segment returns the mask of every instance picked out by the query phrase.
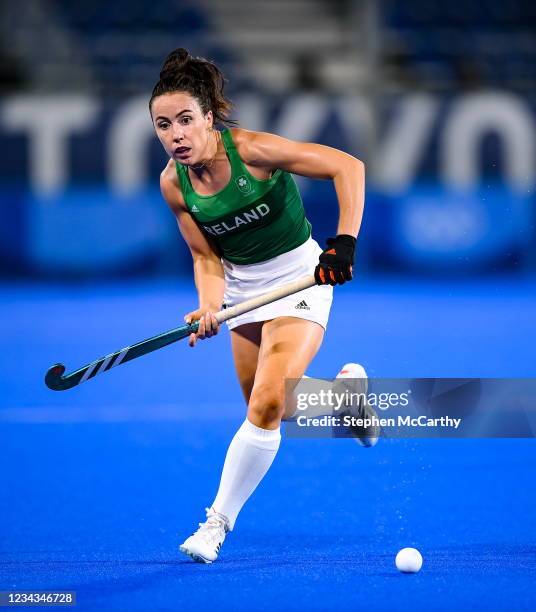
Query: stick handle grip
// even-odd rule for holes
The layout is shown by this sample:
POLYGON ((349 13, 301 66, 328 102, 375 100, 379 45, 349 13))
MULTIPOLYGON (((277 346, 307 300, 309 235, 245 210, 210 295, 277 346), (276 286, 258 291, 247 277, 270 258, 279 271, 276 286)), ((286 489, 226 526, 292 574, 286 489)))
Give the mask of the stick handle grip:
POLYGON ((215 317, 220 324, 230 319, 238 316, 260 307, 316 285, 315 277, 311 275, 297 280, 282 286, 272 291, 218 312, 215 317))

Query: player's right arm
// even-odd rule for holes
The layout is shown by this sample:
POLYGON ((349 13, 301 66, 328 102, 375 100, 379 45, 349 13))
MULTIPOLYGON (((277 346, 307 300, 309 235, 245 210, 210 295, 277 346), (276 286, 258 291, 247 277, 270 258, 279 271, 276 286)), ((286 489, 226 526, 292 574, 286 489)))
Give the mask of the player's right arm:
MULTIPOLYGON (((214 244, 210 240, 201 230, 187 208, 181 192, 173 160, 170 160, 160 176, 160 185, 162 196, 175 216, 181 233, 189 248, 192 255, 193 263, 195 284, 198 292, 199 307, 185 316, 185 322, 201 321, 197 337, 202 338, 212 335, 218 331, 218 325, 212 313, 219 311, 222 305, 224 292, 224 275, 222 262, 214 244)), ((189 341, 192 347, 195 343, 195 338, 193 334, 189 341)))

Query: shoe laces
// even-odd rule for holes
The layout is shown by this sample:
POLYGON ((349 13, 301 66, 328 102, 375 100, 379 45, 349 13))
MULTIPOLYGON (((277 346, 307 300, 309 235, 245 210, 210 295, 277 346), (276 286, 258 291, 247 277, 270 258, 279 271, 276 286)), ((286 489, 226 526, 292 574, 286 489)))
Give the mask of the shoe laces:
POLYGON ((229 530, 229 526, 228 519, 223 515, 218 513, 210 508, 204 508, 207 515, 207 519, 205 522, 199 523, 199 528, 198 532, 203 538, 208 543, 212 544, 216 542, 220 542, 229 530))

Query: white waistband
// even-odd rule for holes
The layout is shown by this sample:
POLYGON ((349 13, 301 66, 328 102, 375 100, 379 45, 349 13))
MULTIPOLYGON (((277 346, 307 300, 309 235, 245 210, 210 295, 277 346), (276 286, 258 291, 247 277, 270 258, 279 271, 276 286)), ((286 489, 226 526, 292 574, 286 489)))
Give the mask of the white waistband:
POLYGON ((320 248, 318 243, 311 237, 301 245, 292 250, 265 261, 252 264, 234 264, 224 259, 222 260, 226 279, 236 279, 245 280, 263 277, 269 277, 273 272, 280 276, 293 269, 298 268, 304 263, 312 257, 318 257, 317 253, 320 248))

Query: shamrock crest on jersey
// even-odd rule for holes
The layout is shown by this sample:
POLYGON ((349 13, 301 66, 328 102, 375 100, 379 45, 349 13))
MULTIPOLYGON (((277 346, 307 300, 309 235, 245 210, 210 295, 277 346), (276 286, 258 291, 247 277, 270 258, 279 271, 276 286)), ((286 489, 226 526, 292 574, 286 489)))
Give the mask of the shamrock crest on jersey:
POLYGON ((247 194, 251 193, 252 187, 251 183, 247 176, 243 175, 240 175, 236 180, 236 184, 242 193, 247 194))

